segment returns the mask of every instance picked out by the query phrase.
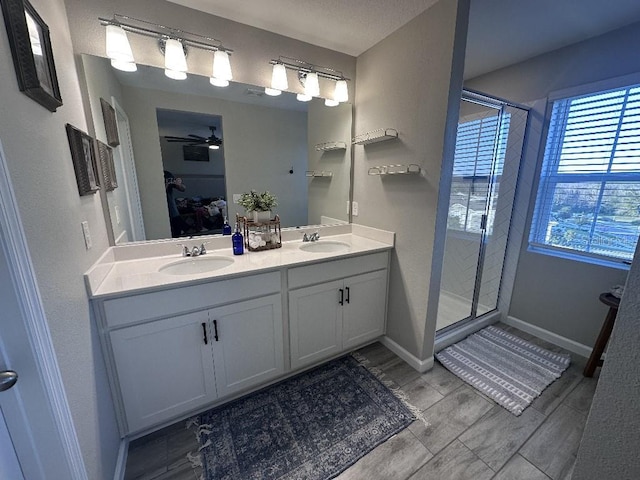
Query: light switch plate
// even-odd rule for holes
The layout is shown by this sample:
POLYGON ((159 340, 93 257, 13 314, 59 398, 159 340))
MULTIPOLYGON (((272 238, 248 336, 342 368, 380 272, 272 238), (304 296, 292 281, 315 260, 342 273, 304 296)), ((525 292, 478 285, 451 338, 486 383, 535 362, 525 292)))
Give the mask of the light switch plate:
POLYGON ((358 216, 359 211, 358 206, 358 202, 354 201, 352 203, 352 212, 353 216, 358 216))
POLYGON ((91 249, 92 245, 92 242, 89 228, 88 221, 82 221, 81 224, 84 237, 85 245, 87 250, 91 249))
POLYGON ((238 204, 241 198, 241 194, 233 194, 233 202, 234 204, 238 204))

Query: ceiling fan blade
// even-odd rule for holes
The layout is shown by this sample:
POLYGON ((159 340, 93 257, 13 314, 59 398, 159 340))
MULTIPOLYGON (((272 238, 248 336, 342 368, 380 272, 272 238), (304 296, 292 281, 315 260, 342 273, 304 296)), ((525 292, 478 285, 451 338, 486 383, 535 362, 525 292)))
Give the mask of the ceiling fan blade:
POLYGON ((202 140, 206 140, 206 137, 205 137, 198 135, 193 134, 189 134, 188 137, 191 137, 195 139, 202 140))

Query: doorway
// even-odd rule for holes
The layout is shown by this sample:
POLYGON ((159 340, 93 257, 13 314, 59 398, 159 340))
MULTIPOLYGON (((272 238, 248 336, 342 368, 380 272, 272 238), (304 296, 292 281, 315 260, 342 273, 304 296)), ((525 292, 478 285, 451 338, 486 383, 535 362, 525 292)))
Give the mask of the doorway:
POLYGON ((497 309, 507 245, 528 116, 528 109, 475 92, 463 91, 458 124, 447 224, 436 328, 437 334, 446 333, 497 309))

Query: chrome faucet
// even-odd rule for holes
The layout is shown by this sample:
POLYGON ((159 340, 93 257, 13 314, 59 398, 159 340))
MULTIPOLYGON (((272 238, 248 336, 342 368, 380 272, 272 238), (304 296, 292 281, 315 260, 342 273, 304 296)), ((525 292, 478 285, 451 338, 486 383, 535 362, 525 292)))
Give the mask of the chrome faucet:
POLYGON ((205 243, 202 243, 199 248, 198 246, 193 246, 191 250, 185 245, 183 244, 179 244, 179 245, 182 249, 182 256, 185 257, 194 257, 206 254, 206 252, 205 243))
POLYGON ((318 232, 314 232, 309 235, 306 234, 308 233, 304 233, 303 238, 303 242, 314 242, 320 239, 320 236, 318 232))

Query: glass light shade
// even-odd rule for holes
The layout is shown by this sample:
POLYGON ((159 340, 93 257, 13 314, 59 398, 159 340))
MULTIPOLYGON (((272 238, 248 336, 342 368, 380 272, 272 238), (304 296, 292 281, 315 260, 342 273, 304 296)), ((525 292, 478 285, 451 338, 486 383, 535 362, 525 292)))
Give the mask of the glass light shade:
POLYGON ((320 94, 318 74, 314 72, 309 72, 311 73, 307 73, 305 83, 305 92, 304 90, 305 95, 313 97, 320 94))
POLYGON ((167 39, 165 43, 165 69, 177 72, 187 72, 187 65, 182 43, 175 39, 167 39))
POLYGON ((339 105, 339 103, 337 100, 329 99, 325 99, 325 103, 324 101, 325 106, 330 107, 334 107, 339 105))
POLYGON ((220 147, 217 145, 211 145, 210 144, 209 149, 214 150, 218 150, 220 147))
POLYGON ((265 87, 265 94, 266 94, 270 96, 279 96, 282 92, 281 90, 265 87))
POLYGON ((348 88, 346 80, 338 80, 336 84, 334 95, 334 99, 340 103, 347 102, 349 97, 348 94, 348 88))
POLYGON ((214 52, 213 65, 213 70, 212 77, 217 79, 229 81, 233 79, 229 56, 227 52, 222 50, 218 50, 214 52))
POLYGON ((284 91, 288 89, 288 84, 286 68, 283 64, 274 64, 272 74, 271 89, 277 90, 284 91))
POLYGON ((168 69, 165 69, 165 75, 169 78, 176 80, 184 80, 188 77, 187 76, 186 72, 177 71, 168 69))
POLYGON ((303 102, 307 102, 311 100, 312 98, 313 97, 305 94, 300 94, 300 93, 296 95, 296 99, 299 101, 303 102))
POLYGON ((134 59, 131 47, 128 40, 126 33, 122 27, 115 25, 106 25, 106 54, 110 59, 122 62, 134 62, 134 59))
POLYGON ((214 77, 210 77, 210 82, 213 86, 220 87, 226 87, 229 85, 229 81, 227 80, 222 79, 214 77))
POLYGON ((137 71, 137 65, 133 62, 126 62, 120 61, 113 59, 111 59, 111 66, 116 69, 127 72, 133 72, 137 71))

